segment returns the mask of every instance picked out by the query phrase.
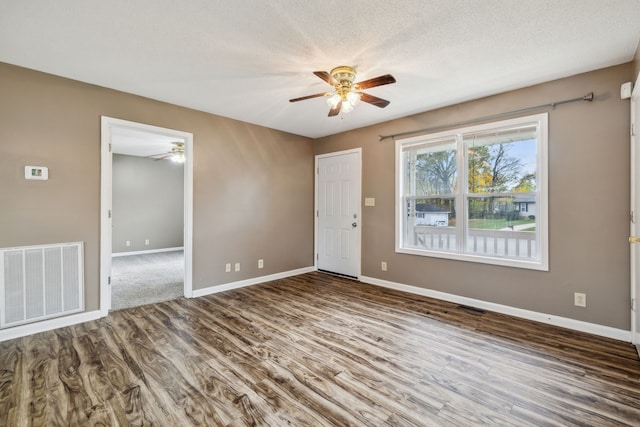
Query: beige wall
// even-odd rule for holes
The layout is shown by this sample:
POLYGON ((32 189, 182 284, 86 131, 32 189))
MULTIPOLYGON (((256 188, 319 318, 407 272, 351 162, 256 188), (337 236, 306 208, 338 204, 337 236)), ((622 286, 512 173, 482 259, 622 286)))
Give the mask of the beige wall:
POLYGON ((86 309, 99 309, 100 161, 100 119, 101 115, 194 133, 194 222, 193 273, 195 289, 301 268, 313 265, 313 140, 160 102, 0 63, 0 223, 0 247, 79 241, 85 242, 86 309), (48 166, 50 177, 49 181, 25 181, 24 170, 25 165, 48 166), (225 262, 241 262, 242 270, 237 273, 224 273, 225 262), (265 269, 257 270, 257 258, 264 258, 265 269))
MULTIPOLYGON (((357 147, 363 148, 363 197, 376 197, 376 207, 363 207, 362 275, 511 306, 628 330, 630 325, 629 298, 630 293, 628 229, 629 195, 629 101, 620 99, 619 86, 631 78, 633 65, 629 63, 413 116, 317 140, 314 151, 319 154, 357 147), (596 94, 594 102, 562 105, 549 113, 549 209, 550 271, 544 272, 400 254, 394 251, 394 142, 390 140, 378 141, 378 136, 447 124, 582 96, 592 91, 596 94), (573 292, 586 292, 587 308, 573 307, 573 292), (380 271, 380 261, 388 261, 388 272, 380 271)), ((371 108, 364 104, 358 108, 371 108)))

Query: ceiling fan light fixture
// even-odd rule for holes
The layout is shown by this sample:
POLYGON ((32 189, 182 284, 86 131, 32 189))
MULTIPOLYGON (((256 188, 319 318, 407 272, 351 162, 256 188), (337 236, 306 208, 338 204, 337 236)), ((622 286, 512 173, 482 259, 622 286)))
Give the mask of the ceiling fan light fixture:
POLYGON ((325 97, 327 105, 331 108, 327 117, 334 117, 352 111, 357 104, 361 101, 365 102, 380 108, 385 108, 390 102, 384 99, 362 92, 363 90, 396 82, 395 78, 389 74, 383 75, 362 81, 356 82, 356 72, 355 68, 347 66, 341 66, 333 68, 330 73, 323 71, 315 71, 312 73, 333 87, 334 92, 318 93, 311 95, 290 99, 289 102, 296 102, 319 97, 325 97))
POLYGON ((177 142, 175 147, 172 148, 171 160, 174 162, 179 163, 184 163, 185 161, 184 148, 184 143, 180 142, 177 142))
POLYGON ((184 152, 175 152, 177 153, 172 154, 171 159, 173 162, 180 163, 184 163, 185 161, 185 159, 184 152))
POLYGON ((342 113, 347 113, 351 112, 354 108, 354 106, 349 102, 343 102, 341 110, 342 113))
POLYGON ((342 97, 336 92, 332 93, 327 99, 327 103, 330 108, 332 109, 336 108, 341 101, 342 101, 342 97))
POLYGON ((352 90, 352 91, 347 94, 347 99, 350 104, 355 107, 360 101, 361 93, 356 92, 352 90))

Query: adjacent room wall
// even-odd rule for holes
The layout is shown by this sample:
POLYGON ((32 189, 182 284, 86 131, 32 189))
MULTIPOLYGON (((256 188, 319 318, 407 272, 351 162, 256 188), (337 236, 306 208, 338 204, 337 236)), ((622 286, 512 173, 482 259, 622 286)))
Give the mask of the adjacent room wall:
POLYGON ((112 207, 113 211, 112 222, 112 252, 116 253, 182 247, 184 232, 184 164, 166 160, 156 160, 148 158, 117 154, 113 154, 112 179, 112 207), (125 245, 128 240, 131 246, 125 245), (149 244, 144 244, 147 239, 149 244))
POLYGON ((101 115, 193 133, 194 139, 193 290, 313 266, 313 140, 169 104, 6 64, 0 64, 0 226, 0 247, 79 241, 85 242, 85 306, 88 311, 99 309, 100 168, 100 125, 101 115), (28 181, 23 178, 25 165, 49 167, 49 181, 28 181), (241 263, 241 272, 224 273, 226 262, 241 263), (264 258, 264 269, 258 270, 257 261, 264 258))
MULTIPOLYGON (((539 312, 551 314, 626 330, 630 327, 629 245, 627 241, 629 226, 629 100, 620 100, 620 85, 632 78, 632 63, 622 65, 505 93, 317 140, 315 153, 320 154, 358 147, 363 148, 363 197, 376 197, 375 207, 362 207, 362 275, 539 312), (549 213, 550 271, 544 272, 395 253, 395 160, 394 141, 390 139, 379 142, 378 136, 403 132, 469 120, 481 117, 582 96, 593 91, 596 101, 563 105, 549 112, 549 213), (573 292, 587 293, 587 308, 573 306, 573 292), (381 272, 380 261, 388 262, 388 271, 381 272)), ((375 114, 368 105, 360 105, 351 114, 375 114)), ((402 102, 401 98, 391 102, 402 102)))

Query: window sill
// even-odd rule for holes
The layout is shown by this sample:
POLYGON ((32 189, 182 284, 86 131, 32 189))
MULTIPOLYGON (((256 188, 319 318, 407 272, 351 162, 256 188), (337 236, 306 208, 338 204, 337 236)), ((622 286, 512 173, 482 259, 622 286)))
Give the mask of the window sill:
POLYGON ((396 248, 395 252, 397 253, 452 260, 478 263, 508 267, 534 270, 541 271, 549 271, 548 263, 546 260, 540 261, 536 261, 522 260, 510 258, 503 258, 456 253, 440 251, 416 249, 404 248, 396 248))

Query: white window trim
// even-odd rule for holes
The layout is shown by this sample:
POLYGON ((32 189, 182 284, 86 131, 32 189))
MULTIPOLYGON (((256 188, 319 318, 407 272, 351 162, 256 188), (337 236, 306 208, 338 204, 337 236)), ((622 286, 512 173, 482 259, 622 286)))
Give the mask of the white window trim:
MULTIPOLYGON (((548 113, 538 114, 468 127, 449 130, 437 133, 396 140, 396 168, 395 172, 396 188, 395 241, 395 251, 399 253, 496 265, 544 271, 549 271, 548 205, 548 113), (403 216, 404 212, 403 199, 403 185, 400 173, 402 169, 402 148, 408 145, 419 144, 428 141, 442 140, 442 138, 483 131, 498 128, 520 125, 533 122, 539 122, 539 130, 537 152, 537 169, 536 184, 538 196, 536 202, 538 209, 536 216, 538 220, 536 224, 537 242, 540 259, 536 261, 514 259, 470 254, 439 251, 430 249, 412 249, 403 247, 403 216)), ((457 212, 467 218, 466 206, 457 206, 457 212)), ((457 227, 458 234, 464 234, 463 227, 457 227)), ((457 201, 462 200, 464 197, 456 197, 457 201)), ((465 156, 460 151, 458 156, 465 156)))

